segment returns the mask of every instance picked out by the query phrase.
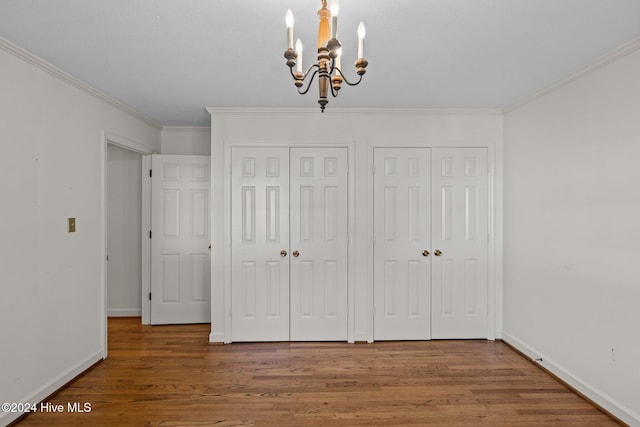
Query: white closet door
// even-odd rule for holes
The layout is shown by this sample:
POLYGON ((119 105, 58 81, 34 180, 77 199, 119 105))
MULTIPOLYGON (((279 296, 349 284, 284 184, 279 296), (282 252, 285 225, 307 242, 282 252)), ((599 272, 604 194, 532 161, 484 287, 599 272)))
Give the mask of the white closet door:
POLYGON ((291 148, 291 155, 291 287, 291 311, 290 336, 292 341, 311 340, 347 340, 347 293, 348 233, 347 148, 291 148))
POLYGON ((428 148, 374 148, 374 298, 375 304, 374 327, 374 340, 412 340, 431 339, 430 320, 430 251, 430 154, 428 148))
POLYGON ((232 341, 289 341, 289 155, 289 148, 279 148, 249 147, 251 148, 232 148, 232 192, 231 197, 232 211, 232 296, 232 341))
POLYGON ((487 150, 483 148, 465 148, 443 149, 432 149, 433 164, 432 183, 433 199, 432 246, 434 251, 439 250, 441 255, 432 257, 432 296, 433 300, 432 327, 432 338, 486 338, 488 330, 487 311, 488 190, 487 150))
POLYGON ((151 324, 210 323, 210 254, 207 247, 210 243, 209 223, 210 157, 204 156, 152 155, 152 221, 151 258, 151 324))

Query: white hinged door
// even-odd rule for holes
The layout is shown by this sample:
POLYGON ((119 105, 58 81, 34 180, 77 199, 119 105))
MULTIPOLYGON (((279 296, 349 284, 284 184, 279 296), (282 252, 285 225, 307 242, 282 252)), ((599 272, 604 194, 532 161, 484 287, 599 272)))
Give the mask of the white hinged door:
POLYGON ((487 295, 488 219, 488 191, 487 150, 483 148, 433 148, 432 153, 432 246, 439 255, 432 258, 432 338, 486 338, 488 331, 487 295))
POLYGON ((348 233, 347 148, 291 148, 291 219, 290 223, 291 237, 290 279, 291 307, 290 340, 297 341, 347 340, 347 295, 348 233))
POLYGON ((209 218, 210 170, 210 156, 152 155, 151 228, 151 308, 150 319, 152 324, 210 323, 210 253, 208 249, 210 242, 209 218))
POLYGON ((289 148, 257 147, 237 147, 232 149, 231 221, 232 233, 231 311, 232 341, 289 341, 289 152, 289 148))
POLYGON ((430 319, 430 258, 430 165, 429 148, 374 148, 374 155, 374 301, 375 305, 374 324, 374 340, 422 340, 431 338, 430 319))

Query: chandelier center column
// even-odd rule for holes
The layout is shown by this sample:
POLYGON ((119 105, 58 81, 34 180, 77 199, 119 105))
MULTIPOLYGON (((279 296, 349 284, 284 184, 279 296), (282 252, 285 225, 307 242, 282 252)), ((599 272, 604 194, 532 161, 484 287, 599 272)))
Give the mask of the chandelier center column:
POLYGON ((327 44, 330 38, 330 22, 331 14, 327 6, 326 0, 322 0, 322 8, 318 12, 319 21, 318 38, 318 64, 320 68, 319 71, 319 97, 318 102, 320 106, 323 112, 328 101, 328 94, 330 79, 330 73, 329 66, 330 62, 329 49, 327 48, 327 44))

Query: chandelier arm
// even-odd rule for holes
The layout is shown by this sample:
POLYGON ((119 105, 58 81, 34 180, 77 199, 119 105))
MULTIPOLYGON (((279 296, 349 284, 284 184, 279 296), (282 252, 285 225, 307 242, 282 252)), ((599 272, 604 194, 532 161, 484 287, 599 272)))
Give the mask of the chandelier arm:
POLYGON ((357 82, 353 83, 348 80, 341 70, 341 69, 336 67, 337 72, 339 72, 344 82, 351 86, 355 86, 359 84, 362 80, 362 78, 363 74, 360 74, 357 82))
MULTIPOLYGON (((304 74, 300 80, 304 81, 307 77, 310 72, 315 68, 318 68, 319 70, 319 65, 317 64, 313 64, 313 65, 309 67, 309 68, 304 74)), ((293 71, 293 67, 290 67, 290 73, 293 78, 297 80, 295 73, 293 71)), ((318 72, 317 69, 314 74, 318 72)))
MULTIPOLYGON (((298 93, 302 95, 306 94, 310 89, 313 81, 315 77, 318 74, 319 70, 319 66, 313 73, 307 85, 306 89, 302 92, 299 87, 298 89, 298 93)), ((317 67, 315 65, 309 69, 305 75, 305 78, 302 80, 306 80, 306 75, 310 72, 312 68, 317 67)))

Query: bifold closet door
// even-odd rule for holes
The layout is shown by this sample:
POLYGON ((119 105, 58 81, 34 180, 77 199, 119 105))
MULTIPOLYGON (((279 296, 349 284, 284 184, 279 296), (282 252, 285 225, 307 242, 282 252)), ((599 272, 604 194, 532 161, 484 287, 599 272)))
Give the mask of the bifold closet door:
POLYGON ((232 149, 231 218, 232 228, 231 317, 232 341, 314 341, 347 339, 348 192, 347 148, 308 148, 238 147, 232 149))
POLYGON ((430 152, 428 148, 374 148, 374 299, 375 303, 374 322, 374 340, 422 340, 431 338, 430 311, 431 307, 430 294, 431 257, 430 238, 431 211, 430 204, 430 152))
POLYGON ((231 211, 232 237, 231 255, 232 259, 232 293, 231 297, 232 341, 285 341, 289 339, 289 148, 242 147, 232 149, 231 211))
POLYGON ((432 338, 486 338, 488 332, 487 289, 488 227, 488 191, 487 148, 433 148, 432 153, 432 246, 434 251, 440 251, 432 259, 432 338))
POLYGON ((290 213, 291 219, 290 228, 291 248, 290 269, 290 306, 290 340, 297 341, 347 340, 347 295, 348 233, 347 148, 291 148, 290 213))

